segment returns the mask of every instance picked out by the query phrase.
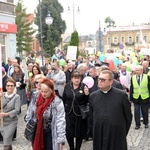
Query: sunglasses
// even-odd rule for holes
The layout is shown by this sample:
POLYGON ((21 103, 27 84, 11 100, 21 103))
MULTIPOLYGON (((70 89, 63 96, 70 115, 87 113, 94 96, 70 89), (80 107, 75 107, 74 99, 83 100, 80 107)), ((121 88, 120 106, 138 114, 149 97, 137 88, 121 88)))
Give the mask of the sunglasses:
POLYGON ((6 85, 6 87, 14 87, 14 85, 6 85))
POLYGON ((110 81, 112 79, 108 79, 100 78, 99 76, 98 80, 102 82, 110 81))

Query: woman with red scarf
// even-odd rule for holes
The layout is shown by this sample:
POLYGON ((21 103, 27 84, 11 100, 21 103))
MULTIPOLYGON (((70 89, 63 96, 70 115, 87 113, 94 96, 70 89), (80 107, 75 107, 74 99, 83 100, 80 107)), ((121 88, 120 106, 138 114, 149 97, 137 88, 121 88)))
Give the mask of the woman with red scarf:
POLYGON ((40 92, 36 95, 35 95, 30 104, 28 109, 26 118, 24 119, 28 122, 31 118, 32 119, 37 122, 37 124, 34 141, 33 142, 33 150, 62 150, 65 142, 65 129, 66 125, 65 120, 65 114, 64 107, 63 103, 61 99, 55 95, 53 82, 46 78, 39 83, 41 87, 41 88, 40 92))

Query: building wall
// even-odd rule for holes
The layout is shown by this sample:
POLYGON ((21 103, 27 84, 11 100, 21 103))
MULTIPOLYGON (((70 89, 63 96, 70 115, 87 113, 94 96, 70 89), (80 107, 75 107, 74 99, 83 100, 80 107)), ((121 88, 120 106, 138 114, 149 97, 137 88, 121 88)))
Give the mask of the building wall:
POLYGON ((4 62, 8 62, 6 61, 8 57, 13 58, 15 57, 17 53, 16 50, 16 39, 17 27, 15 23, 15 17, 14 13, 15 5, 13 4, 13 0, 5 0, 4 2, 0 1, 0 36, 2 43, 1 41, 2 55, 2 59, 4 62))
POLYGON ((139 49, 143 47, 145 47, 149 48, 150 46, 150 25, 143 25, 139 26, 140 25, 136 26, 132 26, 126 27, 128 26, 122 27, 116 27, 109 29, 106 35, 104 35, 104 51, 107 52, 109 51, 107 50, 112 50, 116 52, 127 51, 129 50, 135 52, 139 49), (145 36, 146 37, 146 41, 144 42, 142 42, 142 40, 145 36), (120 45, 123 45, 123 49, 120 48, 120 45), (129 37, 133 38, 132 39, 130 42, 129 37), (122 37, 124 37, 124 41, 122 41, 122 37), (110 43, 109 41, 110 38, 110 43), (115 39, 117 40, 114 40, 115 39))

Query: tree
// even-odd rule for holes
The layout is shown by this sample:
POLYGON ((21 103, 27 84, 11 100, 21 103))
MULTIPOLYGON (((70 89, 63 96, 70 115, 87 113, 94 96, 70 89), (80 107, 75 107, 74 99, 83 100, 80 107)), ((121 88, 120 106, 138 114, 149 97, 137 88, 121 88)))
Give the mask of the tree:
MULTIPOLYGON (((42 28, 43 46, 43 50, 52 56, 55 52, 55 47, 57 47, 61 42, 62 41, 61 34, 65 32, 66 28, 66 24, 65 21, 63 21, 61 17, 61 13, 63 12, 63 8, 59 2, 57 1, 59 0, 42 0, 41 3, 41 10, 42 24, 42 28), (47 15, 47 14, 49 10, 53 19, 53 21, 52 25, 48 26, 45 22, 45 19, 47 15)), ((41 41, 40 34, 41 34, 40 29, 40 9, 38 4, 37 10, 35 23, 39 26, 37 38, 41 41)))
POLYGON ((71 39, 69 45, 72 46, 77 46, 77 57, 80 53, 78 48, 79 44, 79 39, 78 32, 76 31, 74 31, 71 36, 71 39))
POLYGON ((33 37, 32 37, 35 32, 36 32, 31 26, 32 22, 30 22, 29 23, 28 18, 30 14, 26 14, 26 7, 25 9, 22 3, 22 0, 19 0, 16 6, 15 12, 16 14, 16 21, 15 19, 17 26, 18 30, 16 35, 17 45, 17 52, 20 54, 22 54, 23 51, 27 51, 25 52, 31 51, 31 42, 33 41, 33 37))
POLYGON ((115 27, 115 21, 109 17, 106 17, 105 20, 106 25, 107 23, 107 27, 115 27))

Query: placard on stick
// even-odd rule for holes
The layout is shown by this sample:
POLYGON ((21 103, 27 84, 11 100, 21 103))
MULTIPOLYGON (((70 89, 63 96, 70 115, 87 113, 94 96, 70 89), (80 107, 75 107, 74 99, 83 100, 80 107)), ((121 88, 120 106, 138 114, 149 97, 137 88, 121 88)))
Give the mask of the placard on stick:
MULTIPOLYGON (((2 90, 2 72, 0 69, 0 92, 4 92, 2 90)), ((0 109, 1 107, 0 112, 3 112, 3 97, 1 97, 0 100, 0 109)), ((0 68, 2 68, 2 57, 1 44, 0 45, 0 68)), ((3 124, 3 118, 0 118, 0 125, 2 128, 3 124)))

